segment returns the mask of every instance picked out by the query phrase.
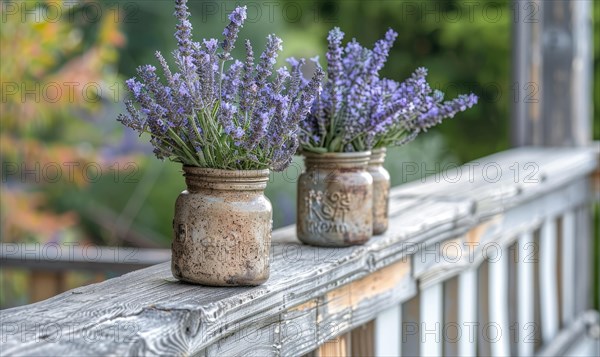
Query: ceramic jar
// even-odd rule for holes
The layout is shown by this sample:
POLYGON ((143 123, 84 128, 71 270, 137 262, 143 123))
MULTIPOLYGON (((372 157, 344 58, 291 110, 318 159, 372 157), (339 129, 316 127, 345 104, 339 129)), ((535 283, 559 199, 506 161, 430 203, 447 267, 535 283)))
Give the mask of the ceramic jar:
POLYGON ((342 247, 366 243, 372 235, 373 223, 372 205, 373 201, 372 190, 373 177, 366 171, 371 152, 356 152, 354 153, 304 153, 306 170, 300 175, 298 182, 297 237, 304 243, 320 246, 342 247))
POLYGON ((373 178, 373 234, 378 235, 384 233, 388 228, 389 195, 390 191, 390 176, 388 171, 383 166, 385 158, 386 152, 385 148, 372 150, 368 166, 368 171, 373 178))
POLYGON ((269 278, 269 259, 272 225, 272 205, 263 193, 270 175, 268 170, 233 171, 183 166, 187 189, 180 194, 176 201, 173 225, 174 235, 172 246, 172 273, 178 279, 186 282, 216 286, 238 286, 259 285, 269 278))

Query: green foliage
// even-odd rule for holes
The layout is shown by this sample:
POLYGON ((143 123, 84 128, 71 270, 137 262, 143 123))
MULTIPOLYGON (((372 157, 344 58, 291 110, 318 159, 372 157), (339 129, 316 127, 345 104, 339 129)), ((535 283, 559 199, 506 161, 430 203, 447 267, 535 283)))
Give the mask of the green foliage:
MULTIPOLYGON (((593 41, 594 61, 593 66, 594 70, 593 79, 593 136, 594 140, 600 140, 600 1, 593 1, 593 41)), ((600 237, 599 239, 599 245, 600 243, 600 237)))
MULTIPOLYGON (((508 148, 508 113, 510 96, 510 32, 511 16, 507 1, 494 2, 483 8, 468 1, 339 1, 319 2, 316 10, 312 8, 316 4, 308 3, 304 5, 304 13, 317 13, 321 21, 310 21, 315 18, 308 16, 302 21, 289 23, 284 37, 297 37, 299 33, 324 33, 334 26, 340 26, 348 39, 353 38, 368 47, 382 36, 389 27, 397 31, 399 35, 381 75, 399 81, 405 80, 418 66, 429 68, 428 80, 433 88, 442 90, 449 99, 463 93, 473 92, 481 98, 477 106, 431 130, 441 132, 452 151, 462 163, 508 148)), ((319 53, 326 53, 325 35, 321 35, 319 53)), ((299 56, 304 52, 292 53, 299 56)))
MULTIPOLYGON (((475 5, 467 0, 431 1, 356 1, 334 0, 316 2, 284 0, 267 8, 262 2, 248 8, 248 26, 241 31, 240 38, 250 38, 258 48, 264 48, 266 34, 276 32, 283 40, 284 51, 279 58, 279 65, 289 56, 308 57, 325 54, 327 31, 339 25, 346 33, 346 39, 354 38, 369 47, 391 27, 400 33, 381 75, 400 81, 408 77, 419 65, 429 68, 429 79, 434 88, 444 91, 449 98, 471 91, 481 96, 478 105, 457 117, 446 121, 406 147, 389 152, 387 161, 395 184, 399 183, 402 162, 407 159, 433 164, 427 169, 436 170, 432 160, 452 161, 458 164, 508 148, 509 109, 512 98, 510 78, 510 29, 512 22, 509 2, 505 0, 475 5)), ((27 147, 32 148, 31 142, 56 144, 57 150, 34 146, 51 161, 82 160, 80 153, 99 153, 101 148, 136 156, 118 160, 123 168, 128 161, 135 162, 139 170, 134 177, 139 183, 114 182, 109 173, 96 182, 45 185, 36 188, 45 196, 53 212, 79 212, 77 232, 95 242, 112 243, 116 236, 110 229, 111 218, 98 218, 91 207, 99 207, 106 217, 118 217, 122 230, 139 232, 158 245, 168 246, 171 235, 171 218, 175 196, 185 188, 179 166, 151 159, 151 147, 132 145, 139 138, 124 131, 113 119, 120 110, 112 96, 95 104, 97 112, 92 115, 78 111, 77 105, 36 105, 30 113, 39 114, 35 122, 23 116, 10 116, 11 102, 3 108, 3 154, 24 146, 14 142, 14 138, 28 138, 27 147), (74 149, 74 158, 65 155, 62 147, 74 149)), ((161 48, 165 54, 174 49, 173 32, 175 25, 173 2, 152 1, 125 8, 125 17, 114 26, 113 15, 105 6, 102 12, 112 21, 98 22, 84 29, 82 40, 77 46, 50 35, 58 30, 42 32, 44 45, 39 56, 19 52, 36 47, 38 36, 28 35, 47 27, 71 30, 76 24, 4 24, 2 31, 3 38, 19 33, 23 39, 13 51, 10 39, 1 43, 8 54, 2 63, 3 80, 22 80, 4 75, 22 76, 20 56, 36 59, 34 69, 26 81, 44 82, 42 74, 60 73, 61 64, 77 59, 98 42, 103 56, 91 66, 84 62, 85 74, 110 71, 108 64, 116 60, 120 79, 134 76, 136 67, 143 63, 154 63, 154 49, 161 48), (126 44, 118 50, 116 44, 120 44, 120 32, 127 38, 126 44)), ((274 221, 275 227, 294 222, 295 216, 295 180, 302 163, 297 158, 286 172, 276 174, 266 192, 276 207, 274 221)), ((230 2, 191 1, 190 6, 194 28, 198 38, 220 37, 227 15, 235 6, 230 2)), ((600 1, 593 1, 594 63, 594 139, 600 139, 600 1)), ((233 56, 243 56, 243 46, 239 46, 233 56)), ((9 159, 17 161, 22 159, 16 154, 9 159)), ((103 166, 113 165, 110 158, 103 166)), ((98 160, 95 154, 86 160, 98 160)), ((314 70, 307 66, 306 73, 314 70)), ((418 179, 419 175, 405 179, 418 179)))

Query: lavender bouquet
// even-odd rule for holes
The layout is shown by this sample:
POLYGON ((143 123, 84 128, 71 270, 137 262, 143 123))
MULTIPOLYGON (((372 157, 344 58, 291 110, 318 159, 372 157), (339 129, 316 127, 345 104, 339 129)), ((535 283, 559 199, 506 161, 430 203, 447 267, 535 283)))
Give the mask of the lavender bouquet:
POLYGON ((274 70, 278 54, 282 49, 282 41, 274 35, 268 35, 266 48, 255 66, 252 44, 245 40, 246 55, 244 61, 233 60, 231 53, 246 17, 246 7, 237 7, 229 16, 230 22, 223 31, 224 38, 220 43, 215 39, 204 39, 201 43, 193 42, 187 0, 177 0, 175 15, 178 20, 175 36, 179 48, 172 53, 178 71, 173 73, 161 53, 157 51, 156 56, 162 68, 165 83, 158 77, 155 66, 145 65, 138 67, 139 79, 133 78, 125 81, 133 100, 126 101, 127 114, 120 114, 118 121, 142 134, 148 133, 157 157, 193 166, 231 170, 273 169, 282 171, 289 163, 298 146, 299 123, 308 114, 323 77, 322 71, 317 70, 311 81, 301 83, 301 66, 294 66, 291 73, 284 67, 274 70))
MULTIPOLYGON (((462 95, 452 101, 443 101, 443 93, 437 90, 432 91, 426 80, 427 72, 426 68, 418 68, 412 76, 402 83, 379 77, 379 72, 386 61, 390 50, 398 34, 392 30, 388 30, 384 38, 376 42, 373 50, 362 47, 354 38, 342 49, 343 32, 337 27, 330 31, 328 36, 327 67, 327 76, 321 93, 317 95, 312 111, 301 124, 301 150, 320 153, 327 152, 347 152, 364 151, 389 146, 406 144, 422 132, 459 112, 463 111, 477 103, 477 98, 474 94, 462 95)), ((321 69, 318 58, 314 58, 317 68, 321 69)), ((291 58, 292 65, 299 62, 291 58)), ((309 85, 306 80, 305 85, 308 89, 309 85)))

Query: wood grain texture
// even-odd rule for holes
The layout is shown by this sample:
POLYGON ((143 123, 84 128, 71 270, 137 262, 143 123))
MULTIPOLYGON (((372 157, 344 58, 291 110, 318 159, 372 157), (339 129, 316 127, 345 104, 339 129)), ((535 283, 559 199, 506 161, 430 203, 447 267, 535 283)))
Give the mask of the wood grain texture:
MULTIPOLYGON (((354 356, 368 357, 377 356, 375 353, 375 325, 373 320, 367 323, 353 329, 350 334, 350 347, 351 355, 354 356)), ((399 336, 395 337, 399 339, 399 336)))
POLYGON ((447 263, 447 259, 434 259, 436 252, 447 255, 449 242, 468 242, 510 244, 519 233, 533 229, 549 215, 556 215, 586 202, 588 186, 582 183, 587 175, 596 168, 598 158, 588 149, 535 149, 525 148, 506 152, 478 160, 478 165, 498 166, 502 173, 496 181, 476 173, 469 179, 467 169, 457 183, 431 178, 392 189, 390 204, 390 229, 383 235, 374 237, 365 245, 346 248, 321 248, 302 245, 295 239, 293 226, 274 232, 271 253, 271 278, 259 287, 215 288, 181 283, 172 277, 168 262, 137 271, 100 283, 74 289, 39 303, 6 310, 0 315, 2 352, 8 355, 239 355, 302 355, 315 350, 326 341, 344 336, 352 329, 376 318, 378 314, 417 295, 418 289, 439 284, 441 275, 446 279, 480 263, 481 259, 447 263), (530 177, 539 179, 524 182, 523 165, 535 162, 536 172, 530 177), (520 179, 516 180, 510 168, 516 161, 521 165, 520 179))
POLYGON ((348 333, 340 336, 332 340, 326 342, 320 346, 316 352, 316 357, 344 357, 351 356, 349 349, 350 349, 349 343, 350 341, 350 334, 348 333))

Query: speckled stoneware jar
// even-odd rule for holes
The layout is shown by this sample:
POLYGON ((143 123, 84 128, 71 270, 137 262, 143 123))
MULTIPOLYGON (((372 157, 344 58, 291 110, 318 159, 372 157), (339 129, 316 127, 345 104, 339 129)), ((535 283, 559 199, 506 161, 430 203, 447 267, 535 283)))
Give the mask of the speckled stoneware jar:
POLYGON ((370 156, 370 152, 359 152, 357 153, 326 153, 322 154, 304 153, 306 170, 301 175, 298 182, 297 235, 302 242, 314 245, 340 247, 362 244, 369 240, 372 235, 372 185, 373 181, 372 177, 367 171, 367 166, 370 156))
POLYGON ((172 245, 172 274, 179 280, 199 284, 217 286, 238 286, 259 285, 269 278, 269 258, 272 224, 272 205, 263 193, 270 175, 268 170, 233 171, 183 166, 187 190, 180 194, 176 202, 173 225, 174 231, 174 239, 172 245))
POLYGON ((388 171, 383 166, 385 158, 386 152, 385 148, 372 150, 368 166, 368 171, 373 178, 373 234, 378 235, 384 233, 388 228, 389 195, 390 191, 390 176, 388 171))

